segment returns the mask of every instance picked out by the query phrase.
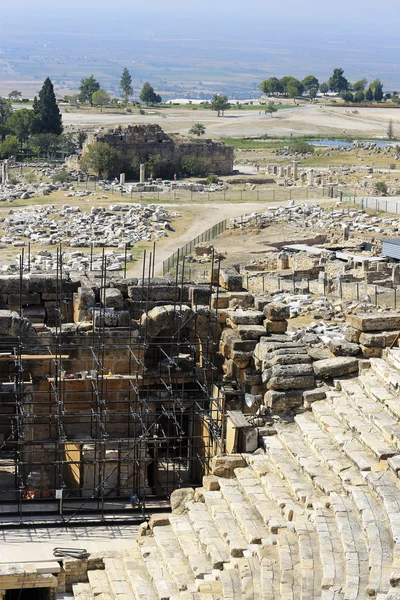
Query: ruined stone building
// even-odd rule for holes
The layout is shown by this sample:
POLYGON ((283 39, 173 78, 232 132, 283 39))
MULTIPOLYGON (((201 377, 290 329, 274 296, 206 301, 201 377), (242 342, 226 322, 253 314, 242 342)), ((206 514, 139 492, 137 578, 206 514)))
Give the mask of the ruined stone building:
POLYGON ((126 127, 120 127, 108 130, 100 130, 89 135, 83 150, 83 155, 88 145, 95 142, 105 142, 118 151, 121 158, 121 170, 130 166, 134 158, 145 163, 151 155, 158 155, 172 163, 177 173, 182 173, 181 162, 183 157, 193 156, 204 161, 210 165, 209 170, 216 174, 229 174, 233 172, 234 154, 234 148, 221 142, 214 142, 210 139, 188 138, 175 134, 166 134, 159 125, 133 125, 126 127))

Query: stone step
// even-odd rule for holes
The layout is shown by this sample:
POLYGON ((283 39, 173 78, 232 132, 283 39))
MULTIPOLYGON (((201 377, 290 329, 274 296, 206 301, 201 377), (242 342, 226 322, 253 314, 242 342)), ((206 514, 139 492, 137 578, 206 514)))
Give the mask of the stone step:
POLYGON ((305 478, 299 470, 297 465, 285 447, 277 436, 268 436, 264 441, 265 448, 277 472, 288 484, 293 494, 301 504, 305 504, 308 497, 312 496, 316 493, 313 485, 305 478))
POLYGON ((319 401, 313 404, 313 412, 295 416, 295 421, 305 439, 318 458, 322 460, 331 472, 335 474, 344 485, 352 482, 356 484, 362 482, 358 469, 353 463, 351 458, 346 456, 346 452, 341 451, 338 439, 343 446, 354 438, 350 433, 346 436, 345 432, 342 427, 337 428, 335 420, 333 422, 330 414, 334 414, 332 409, 328 404, 323 401, 319 401), (323 415, 327 417, 321 425, 316 421, 316 415, 323 415), (321 430, 325 424, 326 431, 321 430))
MULTIPOLYGON (((392 560, 391 546, 393 545, 391 531, 387 515, 366 485, 359 485, 360 479, 355 466, 344 470, 349 472, 349 480, 358 482, 356 486, 346 486, 346 490, 350 493, 361 518, 369 550, 370 575, 368 589, 386 592, 388 585, 392 560)), ((336 426, 332 409, 323 402, 313 403, 313 416, 309 413, 305 416, 310 420, 315 414, 314 409, 321 411, 321 416, 325 416, 325 424, 329 423, 334 433, 336 426)), ((343 465, 336 460, 330 460, 331 451, 328 444, 321 444, 320 450, 325 462, 336 475, 340 476, 341 470, 346 464, 346 459, 343 465), (324 448, 328 449, 324 453, 324 448)), ((303 423, 300 415, 296 420, 299 426, 303 423)))
POLYGON ((111 592, 112 592, 113 596, 121 600, 127 600, 132 598, 133 592, 131 587, 128 581, 124 563, 122 558, 109 558, 105 557, 104 560, 105 572, 106 572, 111 592))
POLYGON ((332 510, 335 516, 337 525, 345 555, 346 579, 345 577, 344 595, 347 600, 356 600, 367 586, 369 581, 369 573, 368 550, 361 526, 358 521, 358 515, 353 507, 351 499, 335 493, 331 493, 330 497, 332 510))
POLYGON ((188 503, 188 517, 193 529, 201 543, 206 549, 206 553, 209 558, 213 568, 222 570, 224 563, 229 563, 231 559, 229 548, 225 540, 222 539, 213 521, 212 517, 203 503, 188 503))
POLYGON ((397 449, 392 445, 388 443, 384 440, 379 432, 372 424, 368 422, 352 402, 348 400, 345 394, 328 391, 327 394, 327 400, 332 406, 337 417, 347 426, 349 430, 358 434, 358 438, 362 443, 366 449, 371 451, 378 461, 384 460, 397 454, 397 449))
POLYGON ((400 421, 400 402, 399 404, 397 393, 389 390, 383 383, 380 377, 379 377, 371 369, 359 376, 358 380, 368 397, 382 404, 388 412, 396 421, 400 421))
POLYGON ((312 524, 308 522, 294 524, 297 537, 299 552, 301 576, 301 600, 319 600, 321 597, 322 583, 322 568, 319 551, 318 537, 312 524))
POLYGON ((260 563, 257 557, 244 557, 238 560, 232 562, 238 571, 240 576, 242 600, 264 600, 261 591, 261 583, 260 579, 261 575, 260 563))
POLYGON ((310 479, 317 490, 321 490, 324 494, 328 494, 332 491, 336 491, 340 492, 342 488, 340 481, 333 477, 329 470, 299 436, 297 426, 296 430, 289 426, 279 430, 278 433, 279 438, 293 457, 304 473, 310 479))
POLYGON ((163 560, 160 556, 158 546, 155 540, 150 536, 145 538, 144 542, 140 549, 144 561, 149 575, 158 594, 159 600, 169 600, 176 595, 178 595, 179 589, 169 572, 168 566, 164 564, 163 560))
POLYGON ((267 455, 255 455, 248 458, 253 469, 258 473, 265 496, 279 509, 283 518, 287 521, 292 521, 295 516, 300 519, 305 520, 305 514, 304 509, 297 500, 293 498, 292 493, 287 483, 276 472, 270 459, 267 455))
MULTIPOLYGON (((315 528, 318 537, 320 557, 322 568, 322 591, 326 590, 330 593, 328 597, 336 598, 339 600, 344 600, 343 589, 345 578, 345 568, 343 550, 341 543, 334 516, 330 510, 321 506, 311 513, 310 518, 315 528)), ((323 593, 322 598, 327 597, 323 593)))
POLYGON ((161 527, 155 527, 153 531, 153 536, 159 548, 159 552, 163 560, 164 564, 179 590, 188 590, 193 582, 193 573, 183 553, 175 535, 174 531, 171 526, 163 526, 161 527))
POLYGON ((342 391, 346 394, 348 400, 353 403, 365 419, 372 423, 372 424, 382 437, 389 445, 393 443, 395 450, 398 450, 398 444, 400 441, 400 423, 386 411, 384 405, 380 402, 368 396, 358 381, 355 380, 350 382, 346 381, 341 382, 342 391))
POLYGON ((260 570, 260 587, 262 596, 262 600, 276 600, 279 598, 280 590, 280 576, 278 556, 277 548, 275 547, 264 548, 264 555, 261 561, 260 570))
POLYGON ((389 365, 400 372, 400 348, 396 347, 390 349, 389 348, 384 351, 384 357, 383 357, 389 365))
POLYGON ((92 591, 91 585, 88 583, 77 583, 72 585, 73 593, 73 597, 77 600, 93 600, 94 597, 92 591))
MULTIPOLYGON (((395 391, 399 389, 400 385, 400 374, 398 370, 389 364, 386 360, 379 358, 371 358, 370 363, 372 372, 378 376, 381 380, 384 385, 390 390, 395 391)), ((389 351, 387 355, 390 355, 389 351)))
POLYGON ((287 600, 296 600, 300 599, 301 581, 300 560, 296 534, 288 529, 283 529, 278 531, 278 551, 280 566, 280 598, 287 600))
POLYGON ((131 549, 125 551, 123 555, 125 570, 127 574, 127 578, 133 590, 135 600, 158 600, 159 596, 157 591, 149 575, 139 547, 137 544, 133 544, 131 549))
POLYGON ((367 592, 370 597, 381 593, 387 593, 390 587, 390 575, 393 559, 392 540, 390 528, 387 520, 387 516, 379 503, 367 487, 357 486, 348 488, 362 520, 364 532, 366 537, 369 551, 369 568, 370 572, 367 592))
POLYGON ((226 541, 229 546, 230 552, 232 556, 237 557, 243 556, 244 551, 248 549, 248 544, 240 528, 231 512, 231 508, 220 491, 206 491, 204 494, 205 504, 213 518, 213 520, 222 538, 226 541))
POLYGON ((194 531, 187 515, 170 515, 170 523, 180 547, 186 558, 194 574, 195 578, 204 579, 205 575, 208 575, 212 573, 213 568, 207 555, 203 552, 201 544, 194 531))
POLYGON ((263 487, 259 478, 255 474, 254 470, 250 467, 235 469, 235 474, 241 490, 250 503, 259 514, 264 523, 271 533, 276 533, 280 527, 286 527, 287 522, 273 501, 265 496, 263 487))
POLYGON ((88 578, 90 585, 93 597, 103 600, 114 600, 114 596, 111 589, 106 571, 104 570, 93 570, 88 572, 88 578))
POLYGON ((269 538, 269 533, 262 520, 259 514, 252 506, 243 493, 237 481, 228 479, 220 479, 220 488, 223 496, 229 505, 230 509, 238 524, 248 544, 261 544, 263 539, 269 538))
POLYGON ((234 568, 225 568, 219 573, 219 578, 222 588, 222 597, 226 600, 233 600, 242 599, 241 586, 241 582, 240 575, 238 570, 234 568))

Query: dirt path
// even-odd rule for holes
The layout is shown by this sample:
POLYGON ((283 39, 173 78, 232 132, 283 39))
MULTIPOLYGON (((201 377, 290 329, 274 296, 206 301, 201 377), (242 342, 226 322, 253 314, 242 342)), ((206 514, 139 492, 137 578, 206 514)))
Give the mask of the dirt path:
MULTIPOLYGON (((168 210, 172 210, 182 211, 189 222, 188 226, 185 230, 178 233, 158 242, 156 248, 155 275, 162 275, 162 263, 178 249, 197 236, 222 220, 256 212, 263 212, 270 207, 287 204, 287 201, 270 203, 266 202, 250 203, 237 203, 233 204, 227 203, 210 203, 198 205, 188 204, 168 204, 168 210)), ((128 271, 129 276, 141 277, 143 265, 142 260, 138 260, 128 271)), ((331 203, 332 199, 322 199, 303 201, 309 203, 331 203)))

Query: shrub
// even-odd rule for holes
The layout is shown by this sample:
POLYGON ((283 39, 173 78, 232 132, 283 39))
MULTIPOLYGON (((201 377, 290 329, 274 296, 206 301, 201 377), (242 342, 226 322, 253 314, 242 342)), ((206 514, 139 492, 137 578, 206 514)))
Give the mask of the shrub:
POLYGON ((207 183, 208 185, 213 184, 217 184, 219 182, 219 178, 215 175, 214 174, 210 174, 207 178, 207 183))
POLYGON ((25 173, 24 177, 26 182, 30 184, 36 182, 36 178, 33 172, 32 171, 28 171, 30 172, 25 173))
POLYGON ((388 191, 387 184, 383 181, 379 181, 375 183, 375 193, 381 195, 388 195, 388 191))
POLYGON ((181 168, 183 172, 187 175, 197 177, 204 176, 208 173, 209 167, 209 162, 205 159, 199 158, 194 155, 190 155, 182 157, 181 162, 181 168))
POLYGON ((63 170, 53 175, 52 179, 53 183, 66 183, 70 182, 70 177, 67 171, 63 170))
POLYGON ((294 141, 290 146, 291 151, 292 153, 301 154, 310 154, 314 153, 314 148, 312 145, 305 142, 299 141, 294 141))
POLYGON ((0 159, 6 159, 12 156, 16 156, 19 150, 19 144, 17 136, 8 136, 4 141, 0 142, 0 159))

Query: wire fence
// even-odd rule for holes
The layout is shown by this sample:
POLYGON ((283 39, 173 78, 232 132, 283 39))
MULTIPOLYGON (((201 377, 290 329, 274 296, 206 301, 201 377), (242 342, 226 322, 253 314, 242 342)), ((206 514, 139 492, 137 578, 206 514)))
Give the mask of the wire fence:
POLYGON ((240 202, 266 202, 331 198, 339 197, 340 191, 337 186, 301 187, 282 187, 258 189, 251 189, 251 186, 246 186, 242 189, 234 188, 212 191, 195 191, 177 186, 163 191, 144 191, 139 188, 127 185, 124 189, 117 185, 99 186, 97 181, 88 181, 74 182, 74 186, 77 191, 89 191, 108 196, 108 199, 117 198, 123 201, 151 202, 164 203, 188 203, 227 202, 231 203, 240 202))
POLYGON ((225 219, 194 238, 184 246, 178 250, 163 262, 163 275, 167 274, 185 257, 192 254, 196 245, 202 242, 210 241, 226 231, 228 224, 228 220, 225 219))
POLYGON ((378 307, 400 308, 400 288, 396 287, 387 287, 379 285, 371 284, 361 281, 346 282, 341 279, 331 281, 315 279, 308 279, 284 278, 271 275, 251 275, 247 274, 244 279, 244 284, 251 293, 260 294, 268 294, 272 292, 280 291, 293 294, 310 294, 316 296, 325 296, 333 300, 337 298, 344 301, 368 302, 378 307))

